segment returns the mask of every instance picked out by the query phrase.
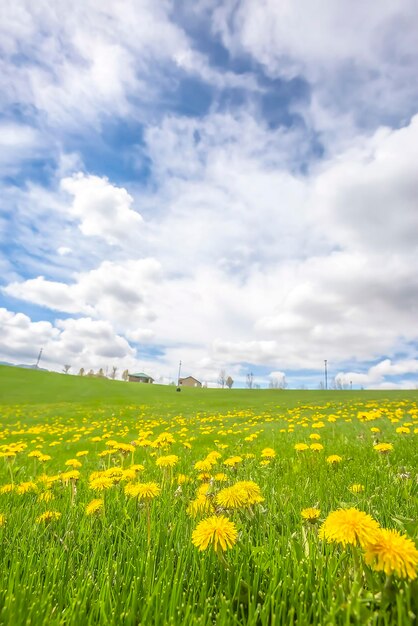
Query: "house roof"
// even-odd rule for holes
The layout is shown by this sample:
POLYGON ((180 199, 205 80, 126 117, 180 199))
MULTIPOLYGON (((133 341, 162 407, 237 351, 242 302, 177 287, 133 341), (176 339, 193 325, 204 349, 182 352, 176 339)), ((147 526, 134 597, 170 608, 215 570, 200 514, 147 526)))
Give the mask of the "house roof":
POLYGON ((138 373, 133 373, 128 375, 131 376, 141 378, 151 378, 149 379, 153 378, 147 374, 146 374, 142 372, 138 373))
POLYGON ((194 377, 192 376, 188 376, 186 377, 182 377, 178 380, 182 381, 190 379, 195 381, 197 382, 201 382, 194 377))

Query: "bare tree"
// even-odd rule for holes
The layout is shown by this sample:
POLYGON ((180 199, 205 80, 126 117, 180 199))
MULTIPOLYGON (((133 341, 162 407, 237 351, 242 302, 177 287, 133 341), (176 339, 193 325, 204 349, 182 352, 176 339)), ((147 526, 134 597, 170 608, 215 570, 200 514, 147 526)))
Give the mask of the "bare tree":
POLYGON ((125 382, 128 381, 129 376, 129 372, 128 369, 125 369, 122 374, 122 378, 125 382))
POLYGON ((286 378, 284 374, 279 376, 281 377, 274 376, 270 378, 269 384, 269 388, 272 389, 285 389, 287 386, 286 378))
POLYGON ((226 386, 230 389, 231 389, 234 383, 234 381, 231 376, 228 376, 226 380, 226 386))
POLYGON ((65 365, 64 365, 63 369, 63 373, 68 374, 69 370, 71 369, 71 365, 67 364, 65 365))
POLYGON ((100 368, 97 373, 96 376, 100 378, 104 378, 105 377, 103 368, 100 368))
POLYGON ((110 376, 111 379, 114 380, 115 380, 117 371, 118 368, 114 366, 113 365, 112 370, 110 376))
POLYGON ((218 376, 218 385, 223 388, 225 387, 226 379, 226 373, 224 369, 221 369, 218 376))
POLYGON ((94 373, 93 369, 90 369, 87 375, 89 377, 94 377, 94 373))
POLYGON ((82 366, 82 368, 80 368, 78 375, 80 376, 84 376, 85 372, 85 370, 82 366))
POLYGON ((254 377, 252 372, 246 375, 246 385, 248 389, 252 389, 254 384, 254 377))

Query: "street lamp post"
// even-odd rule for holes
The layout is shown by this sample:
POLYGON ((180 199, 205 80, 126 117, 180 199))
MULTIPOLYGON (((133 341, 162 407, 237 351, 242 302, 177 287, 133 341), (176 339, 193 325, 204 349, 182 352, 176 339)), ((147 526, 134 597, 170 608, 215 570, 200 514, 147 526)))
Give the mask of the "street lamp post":
POLYGON ((325 384, 325 389, 326 391, 328 387, 327 372, 327 361, 325 358, 324 362, 324 366, 325 384))

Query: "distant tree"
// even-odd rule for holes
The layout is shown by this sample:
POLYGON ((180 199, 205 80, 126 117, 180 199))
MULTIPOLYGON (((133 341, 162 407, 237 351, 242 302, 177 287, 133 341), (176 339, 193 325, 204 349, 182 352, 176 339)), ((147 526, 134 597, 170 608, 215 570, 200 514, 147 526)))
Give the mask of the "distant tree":
POLYGON ((319 390, 323 390, 325 389, 323 381, 320 381, 319 386, 318 384, 318 388, 319 390))
POLYGON ((122 374, 122 380, 127 381, 128 381, 129 376, 129 372, 128 369, 125 369, 122 374))
POLYGON ((269 388, 272 389, 285 389, 287 386, 286 378, 284 374, 280 378, 278 377, 271 377, 269 383, 269 388))
POLYGON ((87 375, 89 377, 94 377, 94 373, 93 369, 90 369, 87 375))
POLYGON ((65 364, 67 365, 64 365, 63 369, 63 373, 68 374, 69 370, 71 369, 71 365, 65 364))
POLYGON ((248 389, 252 389, 254 384, 254 380, 253 373, 249 373, 246 377, 246 385, 248 389))
POLYGON ((111 379, 114 380, 115 380, 117 371, 118 368, 114 366, 113 365, 112 370, 110 376, 111 379))
POLYGON ((226 382, 226 386, 230 389, 231 389, 234 383, 234 381, 231 376, 228 376, 225 382, 226 382))
POLYGON ((105 377, 103 368, 100 368, 97 373, 96 376, 100 378, 101 378, 105 377))
POLYGON ((82 368, 80 368, 78 375, 80 376, 84 376, 85 372, 85 370, 82 366, 82 368))
POLYGON ((256 389, 260 389, 260 384, 256 383, 254 383, 253 388, 256 389))
POLYGON ((224 369, 221 369, 218 376, 218 385, 223 388, 225 387, 226 379, 226 373, 224 369))

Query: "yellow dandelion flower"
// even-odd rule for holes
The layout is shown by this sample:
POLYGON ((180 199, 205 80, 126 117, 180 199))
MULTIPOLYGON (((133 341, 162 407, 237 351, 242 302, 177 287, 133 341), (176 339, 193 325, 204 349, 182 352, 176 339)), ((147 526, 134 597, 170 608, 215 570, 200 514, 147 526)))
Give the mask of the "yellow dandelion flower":
POLYGON ((144 471, 145 468, 144 465, 140 464, 132 464, 129 469, 134 470, 136 472, 144 471))
POLYGON ((242 488, 235 486, 227 487, 219 491, 215 499, 217 504, 223 508, 230 509, 237 509, 246 506, 247 502, 247 494, 242 488))
POLYGON ((42 452, 41 452, 38 450, 33 450, 35 451, 31 451, 28 455, 29 458, 40 458, 38 457, 42 456, 42 452))
POLYGON ((206 482, 210 481, 212 477, 210 473, 206 472, 198 474, 198 479, 201 481, 206 482))
POLYGON ((162 456, 157 459, 156 461, 156 465, 163 468, 167 467, 171 467, 175 466, 178 462, 180 458, 176 455, 165 455, 167 456, 162 456))
POLYGON ((69 470, 71 471, 63 472, 61 475, 61 480, 66 484, 71 481, 72 482, 78 481, 81 475, 79 471, 77 470, 69 470))
POLYGON ((349 487, 349 490, 354 494, 360 493, 364 492, 365 488, 364 485, 360 484, 354 484, 349 487))
POLYGON ((396 433, 401 434, 409 434, 410 432, 410 428, 403 426, 396 428, 396 433))
POLYGON ((393 444, 389 443, 380 443, 373 446, 373 449, 381 454, 386 454, 393 450, 393 444))
POLYGON ((60 512, 54 511, 46 511, 46 512, 42 514, 36 518, 36 522, 40 524, 43 523, 48 523, 52 521, 58 520, 61 516, 62 515, 60 512))
POLYGON ((317 522, 318 522, 320 515, 320 509, 319 509, 315 507, 310 507, 312 508, 308 508, 302 509, 301 514, 302 518, 308 522, 313 524, 317 522))
POLYGON ((198 495, 195 499, 190 502, 185 512, 191 517, 195 518, 196 516, 215 512, 214 511, 214 507, 211 500, 202 494, 203 495, 198 495))
POLYGON ((213 461, 209 459, 204 459, 206 460, 197 461, 194 465, 194 469, 198 470, 200 472, 210 472, 212 468, 212 467, 216 461, 213 461))
POLYGON ((373 427, 369 429, 371 430, 370 431, 373 433, 380 433, 380 429, 377 427, 373 427))
POLYGON ((322 444, 318 443, 311 443, 309 447, 311 450, 316 451, 318 452, 323 450, 324 448, 324 446, 322 444))
POLYGON ((44 462, 51 460, 52 457, 50 455, 42 454, 41 455, 37 457, 39 461, 44 462))
POLYGON ((405 535, 401 535, 397 530, 381 529, 375 542, 367 546, 365 553, 365 559, 367 564, 372 566, 375 571, 383 571, 388 575, 395 574, 402 578, 415 579, 417 575, 418 557, 418 551, 413 541, 405 535))
POLYGON ((342 460, 342 457, 338 455, 331 455, 326 458, 326 462, 331 465, 335 465, 339 464, 342 460))
POLYGON ((300 452, 305 451, 309 449, 309 447, 307 444, 303 443, 298 443, 294 445, 294 449, 298 452, 300 452))
POLYGON ((36 492, 38 488, 36 484, 37 483, 31 482, 33 481, 29 481, 27 482, 23 482, 18 485, 16 489, 16 493, 20 495, 22 495, 31 492, 36 492))
POLYGON ((131 483, 127 485, 124 490, 125 494, 131 497, 135 497, 139 500, 149 501, 160 494, 161 490, 157 483, 153 482, 149 482, 147 483, 131 483))
POLYGON ((83 450, 85 451, 80 451, 76 453, 76 457, 80 457, 85 456, 89 454, 89 451, 87 450, 83 450))
POLYGON ((276 454, 275 450, 271 448, 264 448, 261 452, 261 457, 264 458, 268 459, 275 458, 276 454))
POLYGON ((219 548, 223 551, 229 548, 232 548, 236 542, 238 534, 235 524, 224 516, 211 516, 198 524, 192 535, 192 543, 201 551, 207 549, 211 544, 216 552, 219 548))
POLYGON ((214 475, 214 480, 218 482, 225 482, 228 480, 228 476, 224 473, 221 472, 214 475))
POLYGON ((123 482, 127 482, 132 481, 136 479, 136 474, 135 470, 133 470, 129 468, 129 469, 124 470, 123 473, 121 477, 121 481, 123 482))
POLYGON ((309 439, 314 440, 320 440, 321 438, 321 436, 317 433, 313 433, 309 435, 309 439))
POLYGON ((329 514, 319 530, 319 535, 321 539, 325 539, 329 542, 334 542, 341 543, 344 547, 348 544, 355 545, 360 544, 363 548, 375 541, 378 536, 379 526, 378 522, 369 515, 353 507, 348 509, 339 509, 329 514))
POLYGON ((14 486, 11 482, 0 487, 0 494, 4 494, 11 493, 15 490, 15 484, 14 486))
POLYGON ((236 487, 240 489, 245 493, 247 501, 246 503, 249 507, 254 504, 260 503, 264 501, 264 498, 262 497, 260 487, 253 481, 241 481, 236 483, 236 487))
POLYGON ((103 491, 108 489, 112 487, 114 483, 113 484, 113 479, 105 476, 100 476, 91 480, 90 479, 89 485, 90 489, 92 489, 96 491, 103 491))
POLYGON ((65 466, 71 467, 75 469, 76 468, 82 467, 82 463, 76 459, 70 459, 65 462, 65 466))
POLYGON ((238 456, 234 456, 229 458, 224 461, 224 465, 228 466, 229 467, 234 467, 238 464, 242 462, 242 457, 238 456))
POLYGON ((86 506, 85 511, 87 515, 91 515, 100 513, 103 509, 104 505, 104 500, 102 499, 93 499, 93 500, 89 502, 86 506))
POLYGON ((0 513, 0 527, 5 525, 6 521, 6 517, 5 515, 0 513))
POLYGON ((270 460, 266 459, 260 461, 259 465, 264 467, 270 465, 270 460))

